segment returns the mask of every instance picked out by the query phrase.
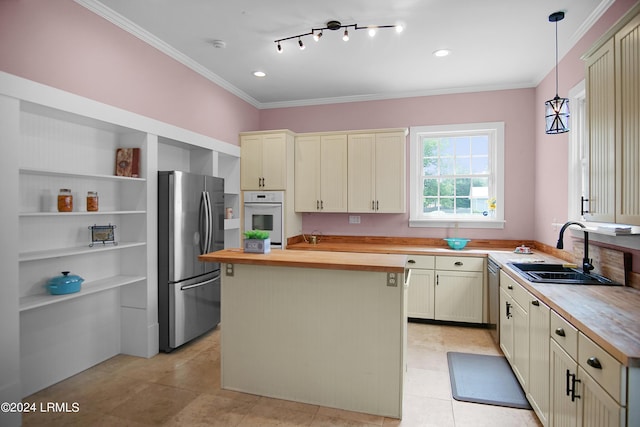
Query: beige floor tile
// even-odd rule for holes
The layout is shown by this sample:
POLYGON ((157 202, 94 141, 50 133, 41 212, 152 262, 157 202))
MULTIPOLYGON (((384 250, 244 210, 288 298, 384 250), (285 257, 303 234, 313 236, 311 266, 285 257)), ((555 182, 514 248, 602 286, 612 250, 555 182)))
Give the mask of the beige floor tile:
POLYGON ((239 426, 242 420, 256 403, 257 399, 251 402, 241 399, 235 399, 214 395, 202 394, 192 401, 176 415, 163 425, 166 427, 180 427, 187 426, 191 427, 208 426, 239 426))
POLYGON ((433 398, 444 400, 451 400, 452 396, 451 390, 449 373, 444 371, 413 368, 409 366, 405 380, 405 395, 433 398))
POLYGON ((513 408, 508 408, 490 405, 478 404, 457 401, 453 399, 453 409, 455 425, 457 427, 542 427, 542 425, 538 420, 533 411, 513 408))
POLYGON ((444 400, 411 395, 405 395, 403 406, 403 416, 402 420, 386 419, 383 425, 386 427, 396 426, 403 427, 454 427, 454 422, 452 404, 451 400, 444 400))
POLYGON ((258 403, 251 408, 246 416, 242 420, 241 425, 244 427, 257 427, 277 425, 278 426, 310 426, 315 414, 281 407, 258 403))
POLYGON ((320 407, 318 411, 318 416, 355 422, 379 426, 383 424, 384 417, 370 414, 325 407, 320 407))
POLYGON ((152 383, 146 383, 145 387, 122 404, 114 408, 109 414, 121 418, 132 421, 154 425, 159 425, 168 421, 180 412, 190 403, 198 397, 198 393, 188 390, 152 383))

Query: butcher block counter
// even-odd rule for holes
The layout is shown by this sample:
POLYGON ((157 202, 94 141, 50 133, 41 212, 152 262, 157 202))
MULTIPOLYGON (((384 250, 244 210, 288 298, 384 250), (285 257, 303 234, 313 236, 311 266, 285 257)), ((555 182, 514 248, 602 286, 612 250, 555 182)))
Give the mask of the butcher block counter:
POLYGON ((325 269, 370 271, 404 273, 407 257, 399 253, 395 255, 390 255, 382 253, 338 252, 315 251, 311 252, 295 251, 274 249, 266 254, 245 253, 242 249, 227 249, 199 256, 200 261, 240 264, 247 264, 273 266, 325 269))
POLYGON ((221 386, 225 389, 282 399, 401 419, 406 356, 406 324, 405 255, 274 250, 266 254, 245 253, 240 249, 228 249, 200 256, 200 261, 221 262, 221 386))

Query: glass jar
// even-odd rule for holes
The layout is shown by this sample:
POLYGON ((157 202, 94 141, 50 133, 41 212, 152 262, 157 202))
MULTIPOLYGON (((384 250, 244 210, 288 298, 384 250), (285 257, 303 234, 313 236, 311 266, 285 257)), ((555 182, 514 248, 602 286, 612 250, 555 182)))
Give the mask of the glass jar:
POLYGON ((59 189, 58 200, 57 204, 59 212, 73 212, 73 196, 70 189, 59 189))
POLYGON ((89 212, 93 212, 98 211, 98 193, 94 191, 88 191, 86 199, 86 210, 89 212))

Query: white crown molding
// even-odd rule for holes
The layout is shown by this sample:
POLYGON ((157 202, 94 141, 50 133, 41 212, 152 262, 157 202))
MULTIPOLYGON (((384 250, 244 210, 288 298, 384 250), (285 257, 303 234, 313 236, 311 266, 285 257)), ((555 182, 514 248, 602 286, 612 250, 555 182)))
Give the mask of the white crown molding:
POLYGON ((359 95, 340 97, 285 101, 261 103, 259 108, 264 109, 271 109, 333 104, 384 100, 410 98, 452 94, 483 92, 519 89, 533 88, 537 85, 531 83, 469 87, 450 88, 407 92, 397 92, 385 94, 377 94, 359 95))
POLYGON ((77 3, 126 31, 170 57, 181 63, 214 83, 257 108, 260 108, 260 102, 235 86, 231 84, 206 68, 155 36, 98 1, 99 0, 73 0, 77 3))

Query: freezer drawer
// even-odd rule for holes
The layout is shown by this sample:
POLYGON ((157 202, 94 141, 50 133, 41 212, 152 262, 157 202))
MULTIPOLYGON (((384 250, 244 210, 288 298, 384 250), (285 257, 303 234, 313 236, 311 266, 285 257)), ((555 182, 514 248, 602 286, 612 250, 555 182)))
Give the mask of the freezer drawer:
POLYGON ((220 322, 220 275, 218 270, 213 278, 197 283, 179 283, 169 284, 169 346, 173 349, 214 328, 220 322))

